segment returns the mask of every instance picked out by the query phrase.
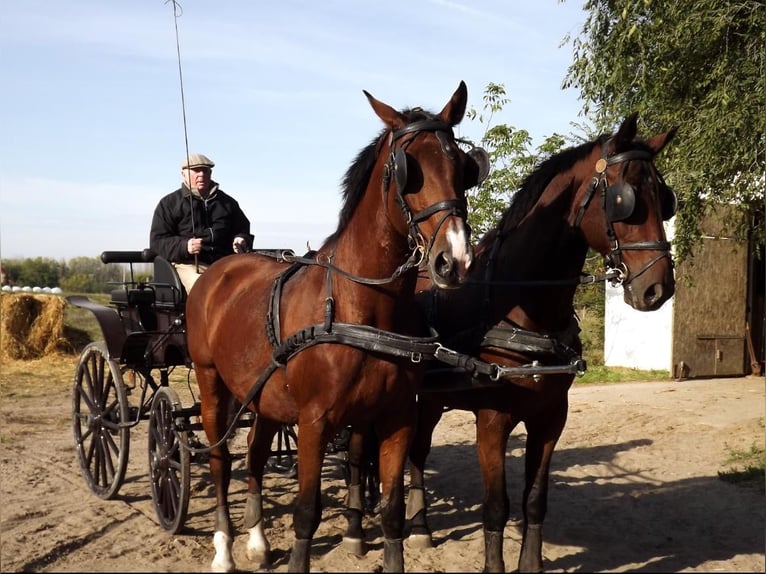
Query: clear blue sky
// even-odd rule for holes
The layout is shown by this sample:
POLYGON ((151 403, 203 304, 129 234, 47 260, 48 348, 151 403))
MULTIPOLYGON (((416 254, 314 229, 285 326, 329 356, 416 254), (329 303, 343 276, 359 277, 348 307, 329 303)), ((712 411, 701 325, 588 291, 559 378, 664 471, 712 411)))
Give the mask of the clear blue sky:
MULTIPOLYGON (((469 88, 469 107, 480 108, 487 83, 503 84, 511 101, 495 122, 529 130, 536 144, 551 133, 570 133, 573 122, 580 122, 578 93, 560 88, 572 58, 571 45, 559 47, 565 34, 578 35, 586 17, 580 0, 283 0, 268 2, 244 0, 181 0, 182 14, 178 20, 189 150, 206 154, 217 163, 212 177, 237 198, 250 219, 258 248, 317 248, 336 227, 340 205, 340 180, 354 157, 383 127, 361 90, 399 109, 416 106, 438 112, 463 79, 469 88)), ((3 80, 0 101, 0 258, 97 256, 104 250, 139 250, 147 246, 151 216, 158 199, 180 185, 180 163, 186 152, 173 9, 165 0, 1 0, 0 68, 3 80)), ((459 134, 474 139, 481 138, 481 126, 464 119, 459 134)))

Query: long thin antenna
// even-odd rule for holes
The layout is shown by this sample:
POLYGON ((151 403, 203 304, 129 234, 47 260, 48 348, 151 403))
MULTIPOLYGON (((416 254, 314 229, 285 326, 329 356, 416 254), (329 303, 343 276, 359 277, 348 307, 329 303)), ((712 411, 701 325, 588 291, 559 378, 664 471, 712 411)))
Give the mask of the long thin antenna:
MULTIPOLYGON (((178 20, 182 14, 182 8, 177 0, 166 0, 166 5, 168 2, 172 3, 173 9, 176 44, 179 79, 183 122, 185 150, 186 156, 186 165, 188 166, 190 162, 190 158, 188 140, 188 133, 182 70, 178 24, 178 20)), ((190 209, 192 228, 192 233, 196 236, 194 217, 193 200, 190 193, 190 209)), ((197 273, 199 273, 198 257, 196 253, 194 257, 197 273)))

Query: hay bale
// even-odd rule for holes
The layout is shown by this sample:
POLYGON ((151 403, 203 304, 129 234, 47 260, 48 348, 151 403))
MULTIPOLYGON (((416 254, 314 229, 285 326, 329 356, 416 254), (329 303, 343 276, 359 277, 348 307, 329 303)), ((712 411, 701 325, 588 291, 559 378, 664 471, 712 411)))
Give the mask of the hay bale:
POLYGON ((64 310, 67 304, 62 297, 51 295, 38 295, 23 293, 3 293, 0 297, 0 356, 7 359, 18 360, 27 360, 40 358, 47 355, 66 351, 71 346, 64 336, 64 310))

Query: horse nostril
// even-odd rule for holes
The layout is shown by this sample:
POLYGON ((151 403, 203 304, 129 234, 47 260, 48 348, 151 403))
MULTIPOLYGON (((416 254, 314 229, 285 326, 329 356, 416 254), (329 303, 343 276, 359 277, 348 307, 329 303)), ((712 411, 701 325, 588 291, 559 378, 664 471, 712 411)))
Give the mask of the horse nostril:
POLYGON ((455 272, 456 262, 453 258, 446 255, 442 252, 437 255, 434 265, 434 272, 443 278, 450 278, 455 272))
POLYGON ((664 287, 662 283, 656 283, 649 287, 644 293, 644 302, 648 310, 653 310, 659 308, 664 301, 666 300, 664 287))

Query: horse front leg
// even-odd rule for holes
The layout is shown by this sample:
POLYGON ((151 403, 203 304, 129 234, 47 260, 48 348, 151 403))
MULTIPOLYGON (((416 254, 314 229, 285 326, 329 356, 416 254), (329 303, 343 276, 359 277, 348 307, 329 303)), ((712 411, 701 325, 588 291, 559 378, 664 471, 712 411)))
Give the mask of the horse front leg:
POLYGON ((321 480, 321 472, 325 449, 329 439, 324 425, 316 424, 311 425, 299 423, 298 432, 298 493, 293 516, 293 526, 295 534, 295 539, 292 549, 288 566, 288 572, 309 572, 311 540, 319 525, 322 510, 320 494, 321 480))
MULTIPOLYGON (((379 454, 379 464, 381 488, 381 498, 380 503, 381 525, 384 537, 384 555, 383 572, 404 572, 403 539, 405 514, 404 503, 404 469, 407 456, 413 435, 414 427, 403 425, 393 431, 379 430, 381 438, 379 454)), ((400 404, 399 412, 400 416, 405 407, 400 404)), ((416 420, 411 417, 405 417, 404 420, 416 420)), ((413 400, 411 410, 415 415, 413 400)))
POLYGON ((565 425, 567 416, 567 400, 554 412, 547 412, 542 416, 524 423, 528 433, 526 446, 525 465, 525 487, 523 497, 523 521, 522 544, 518 567, 519 572, 543 572, 542 553, 542 528, 547 509, 550 463, 556 445, 565 425))
POLYGON ((365 432, 372 433, 371 428, 364 431, 352 429, 347 450, 348 476, 348 488, 346 500, 346 508, 347 528, 342 541, 342 545, 348 552, 357 556, 363 556, 366 552, 366 547, 362 522, 364 513, 364 501, 361 465, 365 454, 365 432))
POLYGON ((258 568, 269 566, 271 562, 270 545, 266 536, 263 514, 262 493, 264 467, 271 453, 271 447, 274 437, 281 425, 275 422, 264 419, 261 415, 256 415, 248 435, 248 490, 245 509, 243 526, 248 532, 249 536, 246 548, 246 553, 249 560, 258 568))
POLYGON ((478 456, 484 484, 484 496, 482 508, 482 516, 485 544, 485 559, 484 572, 505 572, 503 552, 504 530, 509 518, 509 501, 506 488, 505 455, 508 438, 513 427, 509 414, 483 408, 477 415, 477 444, 478 456))
POLYGON ((433 544, 432 533, 427 521, 427 505, 424 480, 426 459, 430 452, 433 432, 443 413, 443 407, 440 403, 427 400, 422 394, 418 402, 418 423, 409 454, 409 470, 410 480, 406 510, 406 519, 410 524, 409 544, 413 548, 419 549, 432 548, 433 544))
POLYGON ((227 442, 223 438, 226 433, 231 395, 214 368, 197 368, 195 374, 200 392, 202 425, 211 448, 209 456, 209 465, 216 496, 215 525, 213 541, 215 553, 211 566, 212 572, 231 572, 235 567, 232 552, 234 531, 231 521, 228 500, 228 491, 230 483, 232 462, 227 442))

